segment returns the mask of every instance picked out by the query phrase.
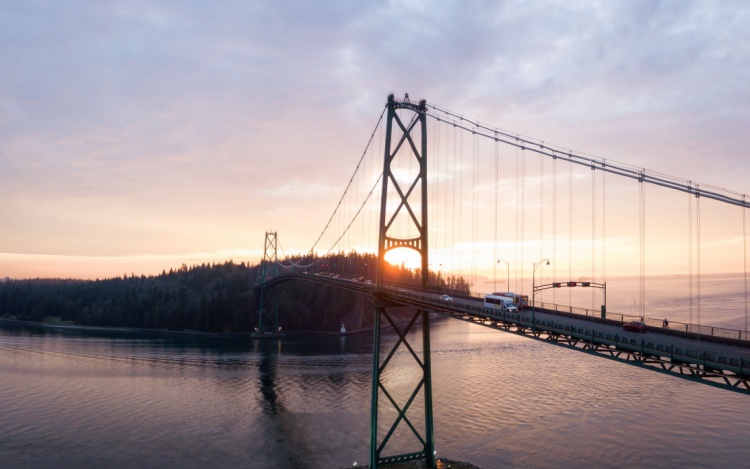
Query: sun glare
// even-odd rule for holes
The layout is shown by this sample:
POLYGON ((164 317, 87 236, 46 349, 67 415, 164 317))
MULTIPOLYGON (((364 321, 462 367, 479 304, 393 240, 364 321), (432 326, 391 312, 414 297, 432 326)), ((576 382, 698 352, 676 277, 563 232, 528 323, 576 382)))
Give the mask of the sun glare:
POLYGON ((421 268, 421 257, 418 252, 410 248, 403 248, 396 248, 389 251, 385 254, 385 260, 393 265, 399 266, 403 265, 408 268, 413 269, 421 268))

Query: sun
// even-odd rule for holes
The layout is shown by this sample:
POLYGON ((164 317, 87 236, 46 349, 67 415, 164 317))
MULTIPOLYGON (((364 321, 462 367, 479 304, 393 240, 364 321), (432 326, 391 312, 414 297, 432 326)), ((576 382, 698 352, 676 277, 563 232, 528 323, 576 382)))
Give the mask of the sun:
POLYGON ((396 248, 389 251, 385 254, 385 261, 393 265, 399 266, 403 265, 407 268, 412 269, 416 269, 421 268, 421 257, 419 253, 413 249, 409 248, 402 247, 396 248))

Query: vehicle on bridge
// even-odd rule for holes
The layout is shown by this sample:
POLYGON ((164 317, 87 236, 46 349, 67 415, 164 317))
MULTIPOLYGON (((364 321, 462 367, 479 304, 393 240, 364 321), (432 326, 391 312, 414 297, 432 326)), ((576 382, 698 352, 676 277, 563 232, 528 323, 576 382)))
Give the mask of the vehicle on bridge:
POLYGON ((444 301, 453 301, 452 297, 446 294, 442 294, 444 295, 440 295, 439 299, 440 299, 444 301))
POLYGON ((623 328, 628 331, 635 332, 639 332, 641 333, 646 332, 647 326, 645 322, 641 321, 631 321, 623 324, 623 328))
POLYGON ((528 295, 524 295, 518 294, 511 292, 493 292, 491 296, 498 296, 507 297, 512 299, 513 303, 519 310, 523 309, 527 309, 530 307, 528 295))
POLYGON ((493 294, 491 295, 486 295, 484 299, 484 306, 488 308, 495 309, 507 312, 518 312, 518 308, 515 305, 512 298, 505 296, 493 294))

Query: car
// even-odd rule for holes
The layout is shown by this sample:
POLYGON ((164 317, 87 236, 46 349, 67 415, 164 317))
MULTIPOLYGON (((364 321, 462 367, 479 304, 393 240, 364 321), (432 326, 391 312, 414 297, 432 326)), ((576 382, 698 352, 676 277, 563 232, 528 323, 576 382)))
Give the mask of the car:
POLYGON ((644 321, 631 321, 623 324, 623 328, 628 331, 635 332, 639 332, 641 333, 646 332, 647 326, 644 321))
POLYGON ((368 279, 368 280, 365 281, 365 284, 368 285, 373 285, 373 282, 372 281, 368 279))
POLYGON ((446 294, 442 295, 438 298, 444 301, 448 301, 449 302, 454 300, 448 295, 446 294))

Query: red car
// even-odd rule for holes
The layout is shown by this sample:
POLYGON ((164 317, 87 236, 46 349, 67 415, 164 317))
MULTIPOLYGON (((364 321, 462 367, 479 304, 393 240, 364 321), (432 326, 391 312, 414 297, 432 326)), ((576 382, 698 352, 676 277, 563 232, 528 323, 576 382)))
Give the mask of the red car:
POLYGON ((637 332, 641 333, 646 332, 647 325, 642 321, 631 321, 623 324, 623 328, 628 331, 637 332))

